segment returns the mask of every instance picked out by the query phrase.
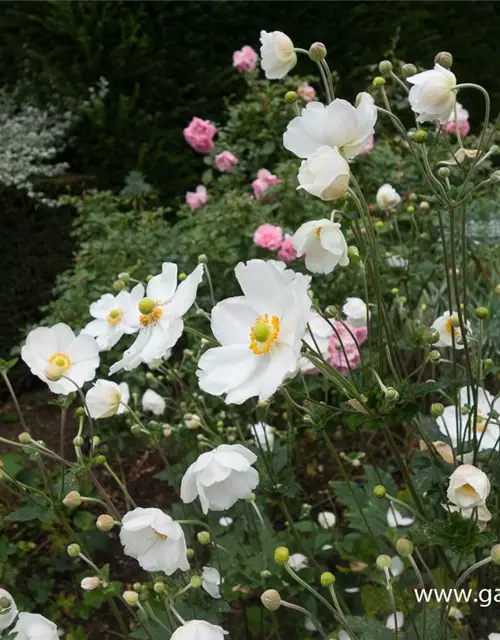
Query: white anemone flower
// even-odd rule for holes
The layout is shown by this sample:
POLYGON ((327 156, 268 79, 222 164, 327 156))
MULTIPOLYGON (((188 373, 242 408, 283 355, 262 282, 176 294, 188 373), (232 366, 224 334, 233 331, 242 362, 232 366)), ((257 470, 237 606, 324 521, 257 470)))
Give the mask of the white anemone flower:
MULTIPOLYGON (((455 349, 460 350, 464 348, 464 346, 461 342, 462 334, 460 326, 454 326, 458 324, 458 315, 454 312, 446 311, 432 323, 432 327, 439 332, 439 340, 433 345, 437 347, 453 347, 453 335, 455 339, 455 349)), ((470 325, 467 321, 466 328, 468 332, 470 329, 470 325)))
POLYGON ((23 612, 19 614, 16 625, 12 631, 15 640, 59 640, 58 629, 56 625, 43 616, 38 614, 28 613, 23 612))
POLYGON ((119 384, 103 379, 98 379, 87 393, 85 398, 88 412, 93 419, 105 418, 124 413, 130 397, 130 391, 127 383, 123 382, 119 384))
POLYGON ((477 442, 477 447, 479 451, 490 449, 498 449, 500 445, 500 429, 496 419, 491 416, 492 412, 497 401, 489 392, 481 388, 478 388, 475 424, 472 424, 474 419, 474 410, 472 406, 473 394, 464 386, 459 393, 459 408, 452 404, 446 407, 442 416, 438 417, 436 421, 441 432, 449 437, 454 447, 460 442, 465 442, 469 440, 477 442), (465 405, 469 407, 468 412, 462 416, 462 409, 465 405))
POLYGON ((236 265, 235 274, 245 295, 227 299, 217 304, 212 310, 211 321, 212 332, 222 346, 207 350, 199 360, 197 373, 200 389, 213 395, 227 394, 226 403, 241 404, 253 396, 258 396, 260 401, 267 400, 288 377, 296 373, 301 347, 301 341, 309 315, 311 300, 307 294, 310 278, 279 267, 277 263, 264 262, 259 259, 236 265))
POLYGON ((259 422, 251 425, 250 429, 256 443, 265 451, 271 451, 273 447, 275 436, 273 427, 263 422, 259 422))
POLYGON ((421 123, 429 121, 436 121, 442 124, 447 123, 454 109, 456 97, 455 87, 457 86, 456 77, 452 72, 438 64, 436 64, 433 70, 424 71, 408 78, 408 82, 413 85, 409 94, 409 99, 412 110, 419 115, 417 117, 417 122, 421 123))
POLYGON ((300 553, 296 553, 289 556, 288 564, 291 569, 297 572, 306 568, 309 566, 308 558, 304 555, 300 553))
POLYGON ((348 297, 342 309, 343 313, 346 317, 347 322, 353 327, 361 327, 367 325, 370 317, 370 312, 366 304, 362 299, 355 297, 348 297))
POLYGON ((293 237, 293 244, 299 257, 305 254, 305 264, 307 269, 314 273, 328 274, 332 272, 337 265, 346 266, 350 263, 347 253, 348 246, 339 224, 326 219, 307 221, 296 231, 293 237))
POLYGON ((287 35, 282 32, 276 31, 269 33, 263 30, 260 35, 261 47, 260 51, 261 59, 261 66, 265 73, 267 79, 282 79, 290 70, 294 68, 297 62, 297 57, 292 40, 287 35))
POLYGON ((297 190, 303 189, 312 195, 318 197, 324 201, 331 201, 342 197, 347 191, 349 185, 350 171, 348 163, 339 152, 336 147, 321 146, 310 156, 306 159, 302 161, 298 175, 299 186, 297 190))
POLYGON ((143 296, 143 286, 139 284, 133 288, 131 292, 125 291, 121 291, 115 296, 109 293, 105 294, 98 300, 90 305, 90 315, 95 319, 88 323, 81 332, 95 337, 100 351, 105 351, 110 349, 117 344, 123 335, 135 333, 138 328, 126 325, 123 318, 130 310, 135 308, 140 300, 143 296))
POLYGON ((92 380, 99 365, 99 353, 97 344, 94 338, 88 335, 81 334, 76 336, 71 328, 62 322, 50 327, 40 327, 33 330, 28 334, 26 342, 21 351, 21 357, 28 366, 32 373, 48 384, 50 390, 54 393, 66 395, 75 391, 77 387, 82 387, 84 383, 92 380), (71 379, 64 379, 63 375, 71 379))
MULTIPOLYGON (((184 328, 183 317, 194 303, 198 287, 203 277, 203 265, 201 264, 177 286, 177 264, 165 262, 162 266, 162 273, 152 278, 147 285, 146 296, 138 299, 136 305, 125 314, 123 320, 126 325, 140 331, 133 345, 125 351, 122 359, 111 366, 109 374, 113 374, 122 369, 131 370, 135 369, 141 362, 150 363, 159 358, 163 358, 181 337, 184 328)), ((145 293, 143 288, 140 293, 145 293)))
POLYGON ((342 99, 335 99, 327 106, 315 101, 308 103, 299 116, 295 117, 289 124, 283 136, 284 147, 300 158, 310 158, 321 146, 336 147, 345 158, 352 159, 362 151, 373 134, 377 116, 377 111, 373 98, 370 94, 363 92, 357 97, 357 107, 342 99))
POLYGON ((379 188, 376 195, 376 201, 379 208, 385 211, 396 208, 401 200, 401 196, 399 194, 390 184, 386 183, 379 188))
POLYGON ((193 620, 183 624, 183 625, 176 629, 170 638, 170 640, 222 640, 223 638, 228 632, 221 627, 202 620, 193 620))
POLYGON ((472 465, 468 464, 464 464, 457 467, 449 478, 449 484, 447 492, 447 496, 449 501, 462 509, 470 509, 476 507, 483 506, 490 492, 491 488, 490 482, 487 476, 483 471, 472 465))
POLYGON ((199 497, 203 513, 207 514, 209 510, 216 511, 223 511, 228 509, 240 499, 246 498, 249 494, 259 484, 259 473, 251 466, 257 461, 257 456, 244 446, 238 444, 234 445, 221 445, 212 451, 201 454, 195 462, 191 464, 182 478, 180 495, 183 503, 190 503, 199 497))
POLYGON ((404 516, 396 509, 391 505, 387 512, 387 523, 391 528, 404 527, 410 526, 414 523, 415 519, 410 516, 404 516))
POLYGON ((125 515, 122 520, 122 526, 120 532, 120 539, 125 554, 136 559, 141 567, 147 572, 162 571, 169 576, 179 569, 183 571, 189 570, 190 566, 186 556, 187 548, 183 531, 179 523, 174 522, 172 518, 159 509, 155 508, 136 508, 125 515))
POLYGON ((4 600, 10 604, 4 607, 0 606, 0 631, 7 629, 14 621, 18 614, 18 610, 15 602, 13 598, 9 592, 3 589, 0 589, 0 600, 4 600))
POLYGON ((386 627, 394 632, 396 629, 401 630, 404 624, 404 614, 401 612, 396 611, 396 612, 391 614, 387 619, 386 623, 386 627))
POLYGON ((318 514, 318 522, 320 526, 324 529, 332 529, 335 525, 337 520, 336 516, 333 512, 325 511, 318 514))
POLYGON ((201 578, 202 582, 202 587, 212 598, 217 599, 221 598, 220 591, 221 578, 220 574, 218 570, 212 567, 204 566, 202 572, 201 578))
POLYGON ((164 413, 166 406, 166 401, 158 393, 151 389, 145 391, 142 397, 142 407, 144 411, 149 411, 158 416, 162 415, 164 413))
MULTIPOLYGON (((326 360, 329 354, 329 342, 331 337, 334 333, 334 329, 319 313, 312 309, 310 313, 308 324, 303 337, 303 341, 316 353, 318 353, 318 348, 321 355, 326 360)), ((307 373, 315 370, 315 365, 305 356, 300 359, 299 365, 302 372, 307 373)))

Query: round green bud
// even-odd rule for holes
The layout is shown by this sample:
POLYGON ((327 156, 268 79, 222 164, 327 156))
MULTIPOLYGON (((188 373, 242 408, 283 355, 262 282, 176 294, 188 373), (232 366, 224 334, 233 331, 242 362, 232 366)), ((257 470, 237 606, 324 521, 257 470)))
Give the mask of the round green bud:
POLYGON ((385 486, 381 485, 376 485, 373 490, 373 494, 376 498, 380 499, 385 498, 387 492, 385 486))
POLYGON ((115 291, 120 291, 124 289, 125 285, 125 283, 121 280, 115 280, 112 286, 115 291))
POLYGON ((95 448, 99 446, 101 441, 99 437, 98 436, 94 436, 92 439, 92 446, 95 448))
POLYGON ((197 589, 201 587, 202 585, 202 581, 200 577, 201 576, 193 575, 190 580, 190 584, 192 588, 197 589))
POLYGON ((246 498, 245 497, 246 502, 251 503, 255 502, 256 497, 255 494, 256 493, 250 492, 246 498))
POLYGON ((442 51, 437 54, 434 61, 438 64, 447 69, 451 68, 453 64, 453 58, 452 54, 446 51, 442 51))
POLYGON ((390 74, 393 68, 393 67, 392 63, 388 60, 384 60, 379 63, 378 67, 380 72, 383 76, 386 76, 390 74))
POLYGON ((81 548, 78 544, 74 543, 75 544, 70 544, 67 548, 67 552, 70 557, 74 558, 78 557, 81 552, 81 548))
POLYGON ((398 400, 399 398, 399 394, 397 390, 395 388, 391 387, 387 387, 384 393, 385 399, 390 402, 394 402, 398 400))
POLYGON ((98 455, 95 459, 95 464, 98 465, 104 465, 106 462, 106 456, 102 455, 98 455))
POLYGON ((78 491, 70 491, 65 497, 62 502, 66 507, 71 508, 75 508, 79 507, 82 503, 82 498, 78 491))
POLYGON ((426 142, 428 138, 428 134, 425 130, 421 129, 418 129, 413 135, 413 141, 418 144, 422 144, 426 142))
POLYGON ((271 611, 276 611, 281 605, 281 599, 280 595, 278 591, 274 589, 270 589, 261 594, 261 600, 262 603, 265 608, 271 611))
POLYGON ((396 549, 398 553, 401 557, 406 557, 412 554, 414 549, 413 543, 409 540, 405 538, 399 538, 396 543, 396 549))
POLYGON ((374 88, 379 88, 385 85, 386 81, 385 80, 382 76, 378 76, 373 79, 372 84, 374 88))
POLYGON ((193 560, 195 556, 195 553, 193 549, 191 548, 187 548, 186 555, 186 556, 188 560, 189 561, 193 560))
POLYGON ((272 576, 271 572, 268 570, 264 570, 260 572, 260 577, 264 579, 267 579, 272 576))
POLYGON ((358 247, 354 246, 349 246, 348 249, 347 253, 349 258, 354 261, 358 261, 360 259, 360 255, 358 247))
POLYGON ((84 441, 83 437, 79 436, 76 436, 73 440, 73 445, 76 447, 81 447, 84 445, 84 441))
POLYGON ((81 417, 85 416, 85 411, 84 407, 80 406, 75 411, 75 416, 77 417, 81 417))
POLYGON ((326 307, 324 312, 326 317, 329 318, 335 317, 338 313, 338 310, 334 305, 330 305, 326 307))
POLYGON ((187 278, 187 274, 185 272, 181 272, 178 277, 179 281, 183 281, 184 280, 187 278))
POLYGON ((423 340, 428 344, 434 344, 439 341, 440 335, 438 330, 434 328, 430 327, 424 330, 422 336, 423 340))
POLYGON ((415 212, 415 207, 412 205, 411 205, 407 207, 407 212, 410 214, 414 214, 415 212))
POLYGON ((32 441, 32 436, 27 432, 23 432, 18 435, 18 439, 21 444, 26 445, 31 443, 32 441))
POLYGON ((147 584, 143 584, 142 586, 141 584, 140 593, 147 595, 149 587, 147 584))
POLYGON ((489 314, 488 309, 484 307, 477 307, 475 310, 475 314, 477 318, 483 320, 487 318, 489 314))
POLYGON ((96 523, 96 527, 99 531, 103 532, 107 532, 111 531, 114 527, 116 523, 114 519, 111 515, 107 514, 101 514, 97 519, 96 523))
POLYGON ((447 167, 440 167, 437 172, 439 177, 444 178, 445 178, 449 177, 450 173, 450 169, 447 167))
POLYGON ((323 572, 320 577, 320 582, 323 587, 328 587, 334 584, 336 580, 335 576, 330 572, 326 571, 328 572, 323 572))
POLYGON ((200 254, 198 257, 198 264, 206 264, 208 261, 208 256, 207 258, 206 254, 200 254))
POLYGON ((493 362, 494 361, 490 358, 488 358, 483 360, 483 366, 487 368, 492 366, 493 362))
POLYGON ((209 532, 205 530, 206 531, 202 531, 197 534, 197 539, 199 543, 203 545, 207 545, 211 543, 211 536, 209 532))
POLYGON ((149 371, 145 375, 146 380, 151 381, 153 381, 155 377, 153 373, 149 371))
POLYGON ((379 220, 375 222, 375 227, 377 230, 381 230, 384 226, 384 222, 380 220, 379 220))
POLYGON ((453 327, 458 328, 460 327, 460 320, 458 314, 452 314, 450 318, 450 322, 453 327))
POLYGON ((430 408, 430 413, 433 418, 437 418, 443 415, 444 411, 444 405, 440 403, 433 403, 430 408))
POLYGON ((138 594, 134 591, 125 591, 122 595, 123 600, 129 605, 129 606, 134 607, 138 605, 139 598, 138 594))
POLYGON ((296 102, 298 98, 298 94, 294 91, 287 91, 285 95, 285 100, 288 104, 292 104, 296 102))
POLYGON ((138 593, 140 592, 142 588, 142 584, 139 582, 137 582, 133 584, 133 590, 137 592, 138 593))
POLYGON ((142 430, 141 426, 137 424, 133 424, 130 428, 130 432, 136 437, 141 435, 142 431, 142 430))
POLYGON ((492 547, 491 552, 492 562, 498 565, 500 564, 500 544, 497 544, 492 547))
POLYGON ((439 362, 441 358, 441 353, 437 350, 431 350, 428 355, 428 361, 435 363, 439 362))
POLYGON ((124 282, 124 283, 128 283, 130 279, 130 274, 127 272, 123 272, 119 274, 118 275, 118 279, 124 282))
POLYGON ((393 288, 392 290, 391 288, 391 292, 394 296, 398 295, 399 291, 399 289, 397 288, 393 288))
POLYGON ((391 557, 385 554, 382 554, 377 557, 376 561, 376 565, 378 569, 382 570, 389 569, 391 566, 392 562, 391 557))
POLYGON ((145 279, 146 282, 149 282, 154 276, 152 274, 148 274, 145 279))
POLYGON ((407 63, 402 66, 401 72, 402 70, 402 75, 406 78, 410 77, 416 74, 417 74, 417 69, 415 65, 411 63, 407 63))
POLYGON ((282 547, 277 547, 274 552, 274 560, 277 564, 282 565, 286 564, 288 562, 290 555, 289 551, 287 547, 281 546, 282 547))
POLYGON ((327 51, 326 47, 323 43, 319 42, 315 42, 310 46, 309 51, 309 56, 311 60, 315 62, 319 62, 325 59, 327 55, 327 51))
POLYGON ((155 582, 153 586, 153 589, 156 594, 161 594, 165 592, 166 591, 165 584, 162 582, 155 582))
POLYGON ((151 298, 145 297, 139 301, 138 307, 141 314, 147 315, 151 313, 154 308, 155 304, 154 302, 151 298))

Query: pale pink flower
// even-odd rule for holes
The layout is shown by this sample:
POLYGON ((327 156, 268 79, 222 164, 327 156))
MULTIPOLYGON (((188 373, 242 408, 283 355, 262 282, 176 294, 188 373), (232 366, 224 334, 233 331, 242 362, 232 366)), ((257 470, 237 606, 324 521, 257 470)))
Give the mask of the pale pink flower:
POLYGON ((256 67, 258 56, 256 52, 252 47, 246 45, 240 50, 234 51, 233 56, 233 67, 240 71, 240 72, 253 71, 256 67))
POLYGON ((195 116, 183 131, 184 138, 192 148, 200 153, 209 153, 214 147, 213 139, 218 129, 208 120, 203 120, 195 116))
POLYGON ((465 137, 469 133, 470 129, 469 118, 469 113, 461 104, 457 102, 456 105, 456 112, 457 118, 455 122, 455 111, 453 110, 444 128, 447 133, 454 135, 456 132, 456 122, 458 122, 459 130, 461 137, 465 137))
POLYGON ((206 187, 202 185, 198 185, 195 192, 187 192, 185 198, 187 203, 192 210, 196 210, 203 207, 207 203, 208 199, 208 195, 206 187))
POLYGON ((283 241, 283 237, 281 228, 271 224, 266 223, 259 226, 254 233, 253 240, 255 244, 259 247, 271 250, 275 250, 280 248, 283 241))
POLYGON ((374 146, 374 137, 375 136, 371 135, 368 140, 366 144, 361 151, 359 155, 363 155, 373 150, 374 146))
MULTIPOLYGON (((349 328, 355 339, 351 335, 341 322, 335 320, 333 324, 336 330, 330 338, 328 346, 328 362, 341 373, 346 376, 349 372, 349 366, 352 370, 357 367, 360 361, 360 354, 358 346, 361 344, 360 338, 364 335, 359 330, 367 327, 349 328)), ((362 341, 367 338, 365 335, 362 341)))
POLYGON ((316 97, 316 93, 315 89, 306 82, 297 88, 297 93, 303 100, 307 102, 311 102, 316 97))
POLYGON ((235 167, 239 162, 238 158, 230 151, 227 150, 220 153, 215 156, 215 163, 219 171, 229 173, 233 172, 235 167))
POLYGON ((279 178, 266 169, 260 169, 257 174, 257 178, 252 182, 253 191, 256 199, 260 199, 262 195, 268 188, 281 182, 279 178))
POLYGON ((277 255, 278 259, 283 261, 287 263, 294 261, 297 257, 297 253, 293 245, 293 236, 289 234, 285 234, 285 237, 281 245, 281 247, 277 255))

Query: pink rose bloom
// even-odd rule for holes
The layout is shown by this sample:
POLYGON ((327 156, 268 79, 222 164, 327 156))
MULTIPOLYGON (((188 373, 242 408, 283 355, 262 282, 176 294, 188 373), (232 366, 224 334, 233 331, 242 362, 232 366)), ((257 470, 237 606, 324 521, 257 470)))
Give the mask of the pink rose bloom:
POLYGON ((285 234, 285 237, 281 245, 281 247, 277 255, 278 259, 283 261, 287 263, 294 261, 297 257, 297 253, 293 245, 293 237, 289 234, 285 234))
POLYGON ((253 71, 256 67, 258 56, 256 52, 252 47, 248 46, 243 46, 241 50, 234 51, 233 56, 233 67, 240 71, 240 72, 253 71))
POLYGON ((257 174, 257 178, 252 182, 253 191, 256 199, 260 199, 262 195, 268 188, 281 182, 279 178, 266 169, 260 169, 257 174))
POLYGON ((344 375, 348 375, 350 366, 351 370, 357 367, 360 361, 360 355, 358 347, 361 343, 360 339, 364 334, 358 330, 362 329, 366 332, 362 341, 366 340, 367 331, 367 327, 349 328, 356 339, 354 339, 340 321, 334 321, 334 325, 338 333, 334 333, 329 339, 328 352, 328 361, 331 366, 335 368, 344 375), (359 337, 356 333, 359 332, 359 337))
POLYGON ((316 93, 315 89, 306 82, 305 82, 297 89, 297 93, 305 102, 311 102, 316 97, 316 93))
POLYGON ((207 203, 208 199, 207 189, 202 185, 198 185, 195 192, 187 192, 185 198, 187 203, 192 210, 196 210, 203 207, 207 203))
POLYGON ((219 171, 229 173, 233 172, 235 166, 239 161, 237 157, 231 152, 226 150, 220 153, 215 156, 215 163, 219 171))
POLYGON ((259 247, 271 250, 275 250, 280 248, 283 241, 283 237, 281 228, 271 224, 266 223, 259 226, 254 233, 253 240, 255 244, 259 247))
POLYGON ((371 151, 374 147, 374 137, 375 136, 371 135, 366 144, 364 148, 360 151, 359 155, 363 155, 371 151))
POLYGON ((194 150, 200 153, 209 153, 214 147, 213 139, 218 129, 208 120, 203 120, 195 116, 183 131, 184 138, 194 150))
POLYGON ((469 118, 469 113, 461 104, 457 102, 456 105, 457 117, 457 121, 455 121, 455 112, 453 111, 447 123, 444 128, 447 133, 454 135, 456 132, 456 125, 458 121, 459 130, 461 137, 465 137, 469 133, 470 129, 469 118))

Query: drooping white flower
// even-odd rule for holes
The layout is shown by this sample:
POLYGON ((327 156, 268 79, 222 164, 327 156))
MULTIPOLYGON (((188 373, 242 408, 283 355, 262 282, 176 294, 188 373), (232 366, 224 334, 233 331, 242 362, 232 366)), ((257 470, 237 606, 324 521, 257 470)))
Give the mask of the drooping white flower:
POLYGON ((344 99, 335 99, 327 106, 315 101, 308 104, 297 117, 290 122, 283 136, 284 147, 300 158, 310 158, 320 147, 327 146, 332 148, 336 147, 345 158, 352 159, 362 151, 373 134, 377 116, 377 110, 371 95, 365 92, 358 95, 356 108, 344 99))
POLYGON ((500 640, 500 633, 492 633, 488 635, 488 640, 500 640))
POLYGON ((302 161, 298 175, 298 179, 299 185, 298 190, 303 189, 312 195, 318 197, 324 201, 331 201, 342 197, 346 192, 349 186, 350 172, 349 166, 347 162, 339 152, 336 147, 321 146, 310 156, 306 159, 302 161))
MULTIPOLYGON (((139 331, 138 335, 133 345, 125 351, 121 360, 113 364, 110 369, 110 375, 122 369, 131 370, 135 369, 141 362, 150 363, 159 358, 163 358, 179 339, 182 334, 184 326, 182 318, 193 305, 199 285, 203 276, 203 265, 201 264, 177 286, 177 264, 165 262, 162 266, 162 273, 152 278, 147 285, 146 296, 138 298, 136 304, 123 316, 123 320, 126 325, 139 331)), ((140 293, 145 293, 143 288, 140 293)))
POLYGON ((305 265, 310 272, 326 274, 331 273, 337 265, 346 266, 350 263, 347 253, 348 246, 339 224, 326 219, 307 221, 296 231, 293 237, 293 244, 299 257, 305 254, 305 265))
POLYGON ((142 285, 138 284, 133 288, 131 292, 125 291, 121 291, 115 296, 109 293, 105 294, 98 300, 90 305, 90 313, 95 319, 88 323, 81 332, 95 337, 100 351, 108 350, 115 346, 124 334, 133 334, 138 330, 137 327, 127 325, 124 321, 124 316, 132 309, 136 308, 139 301, 143 296, 144 290, 142 285))
POLYGON ((120 532, 120 540, 124 548, 125 554, 136 559, 141 567, 146 571, 163 571, 169 576, 179 569, 183 571, 189 570, 190 566, 186 556, 187 548, 183 531, 180 525, 173 521, 171 517, 159 509, 155 508, 136 508, 125 515, 122 520, 122 526, 120 532))
POLYGON ((379 208, 385 211, 396 208, 401 200, 401 196, 399 194, 390 184, 386 183, 379 188, 376 195, 376 201, 379 208))
POLYGON ((324 529, 329 529, 335 526, 337 520, 336 516, 333 512, 325 511, 318 514, 318 522, 320 526, 324 529))
POLYGON ((454 90, 457 84, 455 75, 452 72, 438 64, 436 64, 433 70, 424 71, 406 79, 413 85, 409 94, 409 99, 412 110, 419 115, 417 117, 417 122, 421 123, 429 121, 437 121, 442 124, 447 123, 454 108, 456 93, 454 90))
POLYGON ((59 640, 58 628, 55 624, 39 614, 27 613, 24 612, 19 614, 16 625, 12 631, 15 640, 59 640))
POLYGON ((202 620, 194 620, 187 622, 174 631, 170 639, 171 640, 222 640, 223 638, 228 632, 221 627, 202 620))
POLYGON ((202 579, 202 588, 213 598, 217 599, 221 598, 220 592, 219 588, 221 583, 221 577, 219 572, 217 569, 210 567, 207 566, 203 567, 201 579, 202 579))
POLYGON ((282 79, 290 70, 294 68, 297 62, 297 56, 295 52, 293 43, 289 37, 282 32, 276 31, 269 33, 263 30, 260 35, 261 47, 260 51, 261 59, 261 66, 265 73, 267 79, 282 79))
POLYGON ((142 397, 142 407, 144 411, 149 411, 158 416, 162 415, 164 413, 166 406, 166 402, 158 393, 151 389, 147 389, 142 397))
POLYGON ((245 296, 230 298, 219 303, 212 310, 211 323, 212 331, 222 346, 210 349, 200 357, 197 374, 201 390, 214 395, 227 394, 226 403, 241 404, 251 397, 258 396, 261 401, 266 400, 274 393, 287 377, 295 374, 301 348, 301 341, 308 319, 311 302, 307 294, 310 278, 281 267, 278 263, 265 262, 261 260, 253 260, 238 264, 234 271, 245 296))
POLYGON ((485 473, 473 465, 465 464, 457 467, 450 477, 447 495, 450 502, 462 509, 469 509, 484 505, 491 489, 490 481, 485 473))
POLYGON ((404 614, 401 612, 395 612, 390 615, 387 619, 386 623, 386 627, 394 632, 396 629, 401 630, 404 624, 404 614))
POLYGON ((7 629, 14 621, 18 614, 18 610, 15 602, 13 598, 9 592, 3 589, 0 589, 0 599, 4 599, 10 603, 10 604, 4 607, 0 607, 0 631, 7 629))
POLYGON ((87 382, 92 380, 99 365, 99 355, 97 343, 93 337, 82 334, 76 336, 70 327, 62 322, 50 327, 40 327, 33 330, 28 334, 26 342, 21 351, 21 357, 28 366, 32 373, 48 384, 50 391, 65 395, 76 391, 76 386, 81 387, 87 382), (62 375, 67 376, 71 380, 63 379, 62 375))
POLYGON ((187 470, 182 479, 180 496, 183 502, 188 503, 192 502, 199 497, 203 513, 207 514, 209 510, 216 511, 222 511, 228 509, 236 503, 238 499, 246 498, 249 493, 259 484, 259 474, 252 466, 257 460, 257 456, 244 446, 238 444, 234 445, 221 445, 212 451, 201 454, 198 458, 187 470))
POLYGON ((269 425, 263 422, 259 422, 254 424, 250 427, 252 434, 255 440, 258 444, 264 451, 268 451, 272 450, 275 438, 274 429, 269 425))
POLYGON ((94 419, 104 418, 122 414, 126 409, 124 405, 128 403, 130 396, 129 388, 127 383, 123 382, 119 384, 103 379, 98 379, 86 395, 86 404, 89 415, 94 419))
MULTIPOLYGON (((460 350, 464 348, 464 346, 461 342, 462 334, 460 326, 455 326, 458 322, 458 315, 454 312, 447 311, 435 320, 431 326, 439 332, 439 340, 433 345, 437 347, 453 347, 453 334, 455 339, 455 349, 460 350)), ((467 330, 470 330, 470 324, 467 322, 466 326, 467 330)))
POLYGON ((396 577, 400 575, 404 570, 405 566, 403 561, 402 560, 399 556, 393 556, 391 559, 391 565, 389 569, 390 572, 393 577, 396 577))
POLYGON ((288 561, 288 565, 289 565, 291 569, 297 572, 308 567, 309 563, 308 558, 304 555, 300 553, 295 553, 290 556, 288 561))
POLYGON ((366 304, 362 299, 355 297, 348 297, 342 309, 343 313, 346 317, 347 322, 354 327, 361 327, 367 325, 370 317, 370 313, 366 304))
POLYGON ((495 418, 491 416, 496 401, 490 393, 482 388, 478 388, 477 399, 477 408, 475 413, 472 405, 473 401, 473 394, 468 392, 468 387, 462 387, 459 393, 459 408, 452 404, 446 407, 442 416, 438 417, 436 421, 441 432, 449 437, 454 447, 460 442, 472 441, 476 440, 478 450, 498 449, 500 445, 500 429, 495 418), (469 410, 464 416, 461 411, 464 406, 469 406, 469 410), (474 414, 476 413, 475 424, 473 424, 474 414))
POLYGON ((409 526, 413 524, 415 520, 412 516, 404 516, 396 509, 391 505, 387 512, 387 521, 388 525, 392 528, 403 527, 409 526))
MULTIPOLYGON (((316 353, 319 348, 319 352, 325 360, 328 358, 330 337, 334 334, 334 329, 319 313, 312 309, 309 318, 308 325, 305 330, 303 338, 304 342, 316 353)), ((306 357, 302 357, 299 363, 301 371, 305 373, 315 370, 315 365, 306 357)))
POLYGON ((442 504, 442 507, 447 511, 451 513, 460 512, 461 517, 467 520, 474 516, 479 530, 481 531, 485 529, 488 522, 492 519, 492 515, 488 508, 484 505, 465 509, 451 504, 442 504))
POLYGON ((218 522, 219 522, 220 526, 224 527, 228 527, 233 523, 233 519, 229 517, 225 516, 223 517, 221 517, 218 522))

